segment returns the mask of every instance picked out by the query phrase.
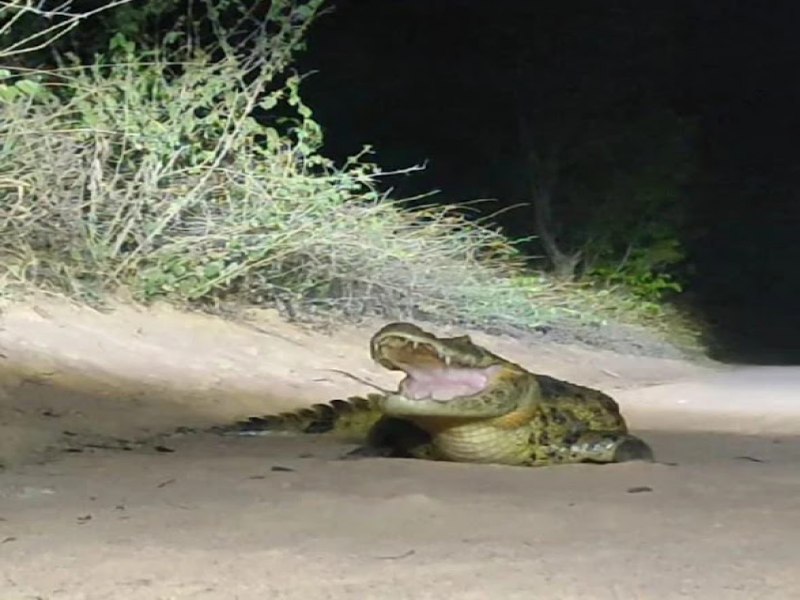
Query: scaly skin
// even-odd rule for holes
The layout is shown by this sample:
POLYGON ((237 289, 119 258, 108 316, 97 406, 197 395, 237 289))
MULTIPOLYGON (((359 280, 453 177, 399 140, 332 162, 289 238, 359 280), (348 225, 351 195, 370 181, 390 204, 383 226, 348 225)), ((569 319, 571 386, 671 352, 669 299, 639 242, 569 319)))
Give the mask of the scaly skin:
POLYGON ((312 433, 328 433, 367 444, 362 453, 450 461, 535 466, 583 462, 606 463, 634 460, 652 460, 652 452, 646 443, 630 434, 616 402, 602 392, 543 375, 533 374, 473 343, 469 337, 439 338, 410 323, 392 323, 382 328, 371 338, 370 347, 372 359, 387 369, 403 371, 407 375, 397 391, 315 405, 295 412, 256 418, 238 424, 238 431, 276 430, 312 433))

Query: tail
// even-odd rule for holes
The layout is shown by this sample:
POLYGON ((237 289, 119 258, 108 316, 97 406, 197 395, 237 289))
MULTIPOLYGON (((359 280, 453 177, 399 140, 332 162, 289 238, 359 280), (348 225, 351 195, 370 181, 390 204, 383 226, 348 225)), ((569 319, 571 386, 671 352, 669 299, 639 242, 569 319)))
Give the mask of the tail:
POLYGON ((326 403, 315 404, 309 407, 287 412, 250 418, 231 425, 211 428, 214 433, 241 435, 256 435, 260 432, 287 432, 305 434, 330 434, 338 438, 359 442, 367 440, 369 431, 383 415, 380 409, 379 401, 384 397, 380 394, 370 394, 365 397, 351 397, 346 400, 336 399, 326 403))

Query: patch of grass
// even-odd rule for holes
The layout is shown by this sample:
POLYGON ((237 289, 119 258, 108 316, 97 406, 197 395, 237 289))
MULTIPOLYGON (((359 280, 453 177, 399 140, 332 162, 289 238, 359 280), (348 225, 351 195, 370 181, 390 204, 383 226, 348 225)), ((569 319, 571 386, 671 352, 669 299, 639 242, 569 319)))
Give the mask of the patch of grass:
MULTIPOLYGON (((561 316, 566 312, 568 320, 577 317, 581 322, 601 325, 609 322, 629 325, 650 331, 667 341, 687 351, 692 355, 703 354, 705 350, 702 340, 703 334, 702 326, 697 321, 668 303, 643 300, 641 295, 621 285, 603 285, 593 281, 564 282, 550 281, 548 285, 543 286, 538 283, 541 276, 535 282, 533 296, 549 305, 561 307, 561 316)), ((515 278, 523 289, 529 289, 530 277, 515 278)))

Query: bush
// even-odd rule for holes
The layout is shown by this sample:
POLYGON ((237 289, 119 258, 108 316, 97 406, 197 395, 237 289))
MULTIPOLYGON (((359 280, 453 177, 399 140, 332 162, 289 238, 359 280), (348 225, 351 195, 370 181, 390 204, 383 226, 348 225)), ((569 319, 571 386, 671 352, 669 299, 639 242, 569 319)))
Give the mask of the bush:
POLYGON ((601 257, 606 259, 587 271, 586 278, 600 284, 606 288, 621 288, 643 303, 657 307, 668 293, 681 293, 682 287, 668 271, 685 258, 680 242, 674 237, 668 234, 656 238, 652 237, 640 247, 630 245, 624 254, 622 260, 612 261, 609 256, 601 257))
POLYGON ((122 285, 143 301, 159 297, 205 305, 229 298, 252 304, 287 299, 299 305, 339 308, 353 314, 382 310, 392 314, 425 313, 479 322, 493 315, 535 321, 541 314, 506 277, 519 268, 521 258, 510 242, 493 229, 469 220, 451 207, 432 206, 411 211, 379 191, 381 179, 388 175, 367 160, 368 149, 338 167, 320 154, 322 131, 298 93, 301 79, 295 75, 282 76, 319 6, 319 1, 274 10, 261 27, 271 33, 247 48, 227 46, 224 37, 216 47, 189 51, 177 36, 170 38, 171 47, 142 51, 122 36, 115 37, 108 52, 91 64, 18 78, 8 71, 2 72, 0 134, 0 249, 8 277, 85 296, 99 296, 122 285))
POLYGON ((140 48, 121 34, 113 38, 107 51, 88 66, 74 59, 70 66, 46 72, 0 71, 0 275, 6 283, 58 290, 85 299, 99 300, 122 287, 143 303, 158 298, 191 305, 214 306, 224 301, 245 304, 282 303, 298 311, 331 310, 354 316, 377 313, 387 317, 425 317, 471 325, 506 324, 528 328, 555 319, 597 319, 639 312, 613 295, 553 282, 540 274, 525 274, 523 257, 512 242, 485 222, 471 220, 453 207, 431 205, 413 210, 381 191, 389 174, 370 161, 368 148, 338 166, 321 154, 323 132, 299 94, 302 78, 288 70, 306 32, 320 11, 321 0, 272 2, 251 36, 224 29, 209 0, 210 29, 218 34, 214 45, 200 46, 174 31, 159 48, 140 48))

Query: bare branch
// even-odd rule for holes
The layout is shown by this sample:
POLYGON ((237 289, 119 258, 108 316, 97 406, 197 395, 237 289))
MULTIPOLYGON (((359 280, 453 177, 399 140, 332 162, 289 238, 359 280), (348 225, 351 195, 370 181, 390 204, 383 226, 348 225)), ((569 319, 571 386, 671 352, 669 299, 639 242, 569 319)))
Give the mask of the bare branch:
POLYGON ((59 18, 63 20, 4 48, 0 48, 0 59, 36 51, 46 47, 65 35, 80 24, 82 20, 104 11, 129 3, 132 0, 113 0, 99 7, 88 11, 76 13, 65 10, 71 6, 71 2, 66 2, 51 10, 46 10, 34 5, 33 0, 0 1, 0 17, 7 13, 12 13, 8 21, 0 27, 0 35, 6 34, 22 16, 29 14, 50 20, 59 18))

